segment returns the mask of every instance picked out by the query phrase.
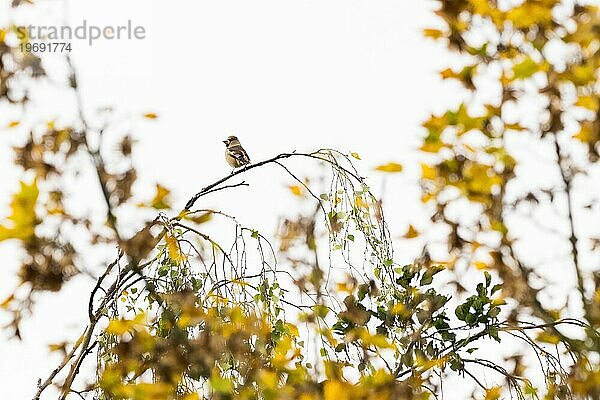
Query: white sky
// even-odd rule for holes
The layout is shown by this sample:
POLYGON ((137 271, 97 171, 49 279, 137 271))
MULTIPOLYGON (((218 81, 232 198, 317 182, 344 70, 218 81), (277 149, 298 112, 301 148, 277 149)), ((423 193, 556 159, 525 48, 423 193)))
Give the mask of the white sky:
MULTIPOLYGON (((139 141, 135 158, 141 183, 137 192, 150 196, 153 182, 159 181, 174 190, 178 208, 202 186, 231 171, 223 159, 223 137, 236 133, 254 161, 287 151, 331 147, 360 153, 362 173, 370 175, 375 189, 380 188, 383 177, 372 171, 374 165, 394 160, 405 164, 405 174, 387 177, 385 203, 394 235, 403 234, 409 221, 418 227, 427 225, 427 214, 420 211, 416 178, 419 168, 415 152, 422 130, 419 125, 431 113, 456 103, 461 94, 456 84, 442 84, 436 72, 448 66, 450 57, 442 47, 420 37, 422 28, 437 24, 431 12, 435 2, 422 0, 274 0, 166 1, 150 0, 106 1, 72 0, 68 2, 68 25, 77 26, 86 18, 88 25, 123 25, 129 20, 146 28, 147 38, 142 41, 98 41, 92 46, 74 40, 72 56, 79 74, 88 113, 108 104, 132 121, 123 124, 139 141), (139 115, 151 111, 160 114, 157 121, 144 121, 139 115)), ((22 343, 0 336, 0 399, 31 398, 38 377, 44 379, 59 361, 57 355, 47 355, 47 344, 77 337, 86 319, 87 294, 93 283, 86 277, 74 278, 60 295, 40 299, 33 318, 24 321, 22 343)), ((214 198, 208 206, 225 208, 246 224, 271 233, 277 217, 290 211, 289 179, 273 169, 252 173, 248 180, 253 186, 237 199, 214 198)), ((38 121, 61 117, 65 123, 73 116, 73 97, 49 87, 36 93, 30 111, 38 121)), ((19 171, 11 166, 10 144, 19 142, 14 131, 0 131, 0 215, 5 216, 10 193, 14 191, 19 171)), ((3 277, 0 281, 0 299, 15 285, 14 273, 18 267, 14 244, 0 243, 3 277)), ((61 25, 62 2, 55 0, 38 2, 44 13, 35 13, 35 24, 61 25)), ((72 190, 83 209, 98 194, 93 177, 72 190)), ((25 17, 7 14, 9 0, 0 0, 0 22, 25 17)), ((415 254, 399 252, 399 261, 409 262, 415 254)), ((0 113, 0 127, 16 117, 0 113)))

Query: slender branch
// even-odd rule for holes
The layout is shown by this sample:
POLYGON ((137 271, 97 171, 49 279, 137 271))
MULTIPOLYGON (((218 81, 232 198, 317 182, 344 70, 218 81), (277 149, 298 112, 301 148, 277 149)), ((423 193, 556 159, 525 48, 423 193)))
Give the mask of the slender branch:
POLYGON ((90 321, 94 320, 93 304, 94 298, 96 293, 100 288, 103 281, 111 271, 114 266, 118 263, 120 259, 123 255, 123 251, 119 251, 118 258, 108 265, 103 274, 99 277, 95 286, 90 295, 88 305, 88 313, 90 321))
POLYGON ((99 148, 94 150, 89 144, 88 139, 88 134, 90 130, 89 125, 83 111, 83 101, 78 84, 77 73, 70 56, 67 54, 66 59, 70 72, 70 85, 75 94, 78 113, 78 116, 83 127, 83 131, 82 135, 83 144, 93 163, 100 186, 104 201, 107 207, 107 219, 109 225, 115 234, 118 243, 122 244, 121 237, 116 225, 116 217, 110 199, 110 194, 104 174, 106 173, 105 164, 99 148))
POLYGON ((585 294, 584 281, 579 262, 578 245, 578 240, 575 229, 574 222, 574 210, 572 196, 572 180, 573 176, 565 170, 563 166, 565 159, 564 155, 562 153, 558 139, 556 134, 553 135, 555 153, 557 158, 557 162, 563 183, 567 202, 567 214, 570 232, 569 239, 571 250, 572 260, 576 275, 578 291, 579 291, 586 318, 590 321, 590 312, 588 302, 585 294))
POLYGON ((41 394, 48 386, 52 384, 53 380, 56 376, 69 362, 73 357, 76 351, 80 347, 80 343, 75 343, 75 344, 69 353, 65 355, 64 359, 62 361, 50 374, 46 380, 42 383, 40 379, 37 386, 37 390, 32 400, 39 400, 41 394))
POLYGON ((289 153, 282 153, 268 159, 252 164, 247 165, 241 168, 203 188, 191 198, 187 202, 183 211, 189 211, 200 197, 210 193, 214 192, 216 187, 236 176, 258 167, 293 157, 306 157, 329 163, 335 168, 346 173, 361 183, 364 180, 356 174, 327 159, 319 156, 320 152, 325 150, 320 150, 312 153, 299 153, 295 152, 289 153))

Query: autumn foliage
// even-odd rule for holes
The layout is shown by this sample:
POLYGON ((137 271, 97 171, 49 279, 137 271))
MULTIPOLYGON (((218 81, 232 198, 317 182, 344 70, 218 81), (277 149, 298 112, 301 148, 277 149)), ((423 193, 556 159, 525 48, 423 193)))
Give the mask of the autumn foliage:
MULTIPOLYGON (((423 30, 426 37, 441 43, 463 63, 441 71, 441 79, 458 82, 468 99, 445 112, 430 116, 423 124, 420 184, 423 204, 431 224, 422 224, 423 216, 408 227, 387 226, 384 204, 369 187, 358 153, 331 149, 285 153, 251 164, 201 188, 189 186, 190 197, 184 209, 175 209, 167 183, 157 183, 154 197, 136 201, 132 188, 138 177, 132 158, 137 144, 131 135, 120 136, 117 148, 120 163, 109 163, 102 143, 111 127, 111 112, 105 109, 100 128, 83 116, 77 72, 67 57, 68 73, 64 80, 78 100, 79 119, 65 126, 52 121, 27 127, 15 120, 6 128, 23 135, 14 152, 14 163, 24 176, 0 225, 0 241, 16 241, 23 250, 18 286, 0 305, 12 322, 4 328, 17 341, 39 293, 59 292, 72 277, 85 271, 93 277, 94 287, 85 303, 89 316, 81 336, 51 349, 65 354, 62 362, 33 388, 37 400, 52 392, 57 398, 112 399, 425 399, 462 396, 491 400, 503 398, 592 399, 600 398, 600 268, 597 263, 600 238, 585 222, 598 217, 598 194, 586 189, 597 186, 600 132, 600 103, 598 81, 600 65, 600 11, 594 6, 555 0, 496 1, 492 0, 437 0, 438 26, 423 30), (265 165, 277 166, 289 184, 290 194, 307 206, 281 220, 274 238, 217 209, 206 208, 204 200, 219 191, 240 191, 245 173, 260 173, 265 165), (93 173, 105 214, 98 216, 73 211, 69 192, 82 163, 93 173), (409 265, 399 264, 393 249, 397 237, 404 241, 427 237, 420 256, 409 265), (290 160, 319 165, 327 186, 295 172, 290 160), (125 229, 121 211, 129 207, 147 216, 138 227, 125 229), (106 254, 110 260, 99 270, 89 271, 83 254, 106 254), (531 256, 546 253, 549 242, 565 250, 561 260, 531 256), (443 383, 468 382, 459 394, 443 383), (506 343, 500 360, 488 351, 506 343), (548 307, 548 297, 561 296, 559 307, 548 307), (91 363, 93 379, 81 372, 91 363), (555 292, 558 285, 569 286, 563 294, 555 292), (531 179, 543 173, 551 179, 531 179)), ((7 38, 19 28, 11 25, 0 31, 0 107, 28 104, 28 90, 46 79, 43 58, 22 51, 7 38)), ((403 174, 402 164, 383 161, 372 174, 403 174)), ((154 121, 159 115, 149 112, 139 117, 154 121)))

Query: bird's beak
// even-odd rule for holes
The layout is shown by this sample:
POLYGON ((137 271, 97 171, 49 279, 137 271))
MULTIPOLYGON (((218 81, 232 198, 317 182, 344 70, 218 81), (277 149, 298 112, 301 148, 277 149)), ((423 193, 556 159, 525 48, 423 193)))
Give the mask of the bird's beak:
POLYGON ((227 140, 223 140, 224 145, 225 144, 228 144, 228 141, 227 140))

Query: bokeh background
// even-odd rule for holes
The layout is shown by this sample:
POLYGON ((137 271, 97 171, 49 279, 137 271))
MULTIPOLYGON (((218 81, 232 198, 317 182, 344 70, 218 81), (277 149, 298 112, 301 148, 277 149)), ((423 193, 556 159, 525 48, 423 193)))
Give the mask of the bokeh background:
MULTIPOLYGON (((224 161, 222 139, 233 133, 239 137, 254 161, 292 150, 308 151, 325 146, 360 153, 359 167, 384 203, 393 235, 400 237, 411 223, 419 228, 428 224, 428 215, 422 209, 418 184, 419 167, 417 149, 424 130, 420 125, 430 115, 459 102, 464 94, 458 83, 442 81, 437 72, 458 62, 442 46, 422 37, 422 29, 441 23, 433 16, 434 2, 423 0, 303 0, 293 1, 263 0, 189 1, 129 0, 125 1, 55 0, 39 1, 35 9, 25 7, 14 13, 9 6, 10 0, 0 0, 0 24, 11 22, 40 25, 79 25, 85 19, 89 25, 123 25, 129 20, 146 28, 147 36, 144 40, 98 40, 91 46, 82 40, 73 40, 71 57, 79 75, 86 114, 95 115, 102 107, 112 107, 121 122, 115 133, 131 133, 139 143, 133 159, 140 175, 133 192, 142 201, 152 196, 155 181, 172 189, 177 210, 200 188, 231 171, 224 161), (402 162, 406 170, 400 175, 384 175, 373 171, 375 166, 388 161, 402 162), (157 113, 158 119, 142 118, 145 113, 157 113)), ((86 320, 87 294, 95 282, 84 274, 71 279, 58 296, 47 296, 36 303, 34 316, 23 321, 23 341, 0 335, 0 399, 31 398, 37 379, 44 378, 61 358, 48 352, 48 345, 78 336, 86 320)), ((241 222, 267 233, 274 232, 279 217, 295 212, 288 188, 290 179, 275 169, 250 173, 246 180, 253 187, 239 195, 217 195, 205 206, 221 208, 237 216, 241 222)), ((59 82, 49 82, 36 90, 22 117, 23 124, 52 120, 67 123, 77 117, 74 94, 59 82)), ((0 215, 7 214, 10 195, 17 190, 20 170, 13 166, 11 146, 21 142, 23 134, 18 129, 0 130, 0 215)), ((103 214, 92 170, 82 162, 78 184, 71 188, 72 205, 103 214)), ((1 269, 0 298, 4 298, 17 285, 18 247, 12 242, 0 243, 1 269)), ((398 245, 397 261, 409 262, 415 257, 421 238, 413 242, 398 245)), ((50 78, 63 79, 66 66, 59 56, 48 58, 47 69, 50 78)), ((115 254, 91 254, 85 265, 94 272, 115 254)), ((142 221, 125 209, 123 218, 130 218, 132 234, 142 221)), ((319 169, 298 165, 303 176, 318 176, 319 169)), ((0 115, 0 126, 7 126, 14 115, 0 115)))

